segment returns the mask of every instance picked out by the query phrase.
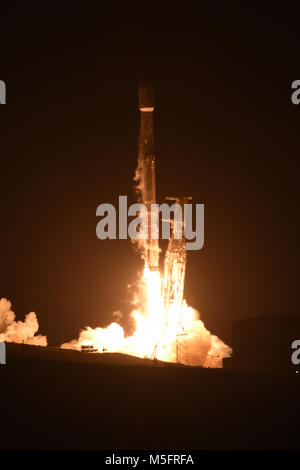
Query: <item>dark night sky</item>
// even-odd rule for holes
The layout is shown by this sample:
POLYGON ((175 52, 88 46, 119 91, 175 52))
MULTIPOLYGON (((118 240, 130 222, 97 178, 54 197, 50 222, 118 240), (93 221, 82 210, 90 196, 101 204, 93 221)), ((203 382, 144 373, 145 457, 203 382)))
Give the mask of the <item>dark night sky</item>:
POLYGON ((296 12, 254 5, 239 8, 193 3, 178 8, 175 3, 124 2, 105 7, 86 2, 81 7, 56 5, 35 7, 26 1, 26 6, 2 8, 0 78, 7 84, 7 105, 1 107, 0 129, 1 155, 1 261, 0 296, 10 299, 19 320, 30 311, 37 311, 41 334, 47 334, 50 344, 58 344, 77 336, 78 330, 86 325, 94 327, 109 324, 113 310, 129 311, 127 284, 135 281, 141 264, 129 241, 101 241, 96 238, 96 207, 103 202, 116 202, 118 195, 126 194, 134 202, 133 179, 136 162, 139 116, 137 108, 137 82, 143 77, 153 82, 156 97, 155 132, 156 141, 158 202, 162 202, 167 194, 192 195, 194 203, 205 203, 205 247, 197 252, 189 252, 185 292, 189 304, 198 309, 207 327, 226 341, 231 342, 231 322, 236 319, 263 314, 299 314, 298 274, 299 258, 298 172, 300 107, 291 103, 291 82, 300 78, 299 51, 299 29, 296 12))

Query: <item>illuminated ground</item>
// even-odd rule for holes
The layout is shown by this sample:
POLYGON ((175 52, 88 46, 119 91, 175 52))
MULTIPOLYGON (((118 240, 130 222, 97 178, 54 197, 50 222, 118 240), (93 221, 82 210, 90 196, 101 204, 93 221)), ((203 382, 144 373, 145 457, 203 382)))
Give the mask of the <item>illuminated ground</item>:
MULTIPOLYGON (((69 362, 88 364, 99 364, 131 366, 153 366, 153 361, 150 359, 143 359, 133 356, 120 353, 90 353, 73 350, 63 349, 59 347, 42 347, 8 343, 7 346, 8 352, 8 356, 7 360, 8 364, 12 361, 17 361, 21 359, 34 360, 45 360, 69 362)), ((168 365, 173 365, 158 361, 157 362, 160 366, 168 365)))

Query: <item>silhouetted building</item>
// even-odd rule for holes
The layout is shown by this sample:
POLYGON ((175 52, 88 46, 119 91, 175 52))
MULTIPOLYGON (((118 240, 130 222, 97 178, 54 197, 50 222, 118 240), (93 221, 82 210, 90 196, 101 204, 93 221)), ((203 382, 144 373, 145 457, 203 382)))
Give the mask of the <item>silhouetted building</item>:
POLYGON ((280 315, 263 315, 263 316, 246 319, 233 322, 232 327, 232 343, 233 353, 232 357, 223 360, 223 366, 225 369, 248 370, 285 370, 296 367, 292 364, 291 357, 294 350, 290 346, 295 339, 300 339, 300 316, 280 315))

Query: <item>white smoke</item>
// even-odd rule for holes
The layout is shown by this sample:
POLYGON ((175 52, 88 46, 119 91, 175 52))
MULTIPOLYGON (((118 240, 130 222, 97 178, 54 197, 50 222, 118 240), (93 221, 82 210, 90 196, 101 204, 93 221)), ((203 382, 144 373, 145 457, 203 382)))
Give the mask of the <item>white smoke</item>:
POLYGON ((60 348, 67 349, 80 349, 84 345, 91 345, 96 346, 99 352, 109 351, 112 352, 118 352, 123 347, 124 341, 124 332, 121 326, 118 323, 114 322, 104 328, 99 327, 94 329, 90 327, 88 327, 80 332, 78 340, 73 340, 68 343, 63 343, 60 348))
POLYGON ((35 312, 31 312, 26 315, 24 322, 20 321, 15 321, 15 313, 11 309, 11 302, 4 298, 0 298, 0 341, 22 343, 39 346, 47 346, 47 336, 37 335, 39 327, 38 321, 35 312))
MULTIPOLYGON (((62 344, 60 348, 80 350, 83 345, 90 345, 96 348, 100 352, 118 352, 128 354, 139 357, 150 357, 151 355, 147 353, 147 340, 148 342, 147 320, 142 310, 134 310, 130 315, 135 321, 135 325, 136 329, 131 336, 126 336, 124 331, 120 324, 117 323, 122 316, 121 312, 114 312, 113 314, 115 321, 109 325, 103 328, 99 327, 95 328, 87 327, 79 332, 79 337, 67 343, 62 344)), ((188 329, 186 329, 186 337, 184 337, 182 347, 186 346, 187 358, 187 364, 193 366, 200 366, 210 368, 221 368, 223 365, 223 359, 231 356, 232 349, 219 338, 208 330, 200 318, 199 312, 188 306, 184 300, 183 304, 188 322, 188 329)), ((158 359, 168 362, 176 362, 177 341, 176 336, 176 329, 173 333, 165 342, 162 337, 161 346, 158 351, 158 359)), ((153 351, 153 344, 149 350, 153 351)))
POLYGON ((227 345, 217 336, 211 333, 205 326, 203 322, 200 318, 199 312, 191 307, 187 307, 185 300, 183 306, 188 309, 192 318, 188 326, 187 345, 188 365, 200 365, 204 367, 214 368, 223 366, 223 359, 232 355, 232 349, 227 345))
POLYGON ((121 311, 117 310, 112 313, 112 317, 114 318, 116 322, 120 321, 123 317, 123 315, 121 311))

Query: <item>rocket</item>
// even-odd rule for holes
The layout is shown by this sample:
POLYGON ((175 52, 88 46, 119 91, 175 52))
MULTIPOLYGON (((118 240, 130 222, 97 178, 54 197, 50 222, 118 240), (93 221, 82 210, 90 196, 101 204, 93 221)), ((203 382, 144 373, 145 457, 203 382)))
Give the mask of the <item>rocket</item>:
POLYGON ((139 92, 140 128, 138 148, 138 164, 139 186, 141 201, 146 207, 148 212, 148 236, 147 243, 145 247, 145 254, 146 262, 150 270, 159 270, 159 251, 158 240, 151 237, 151 205, 156 203, 155 168, 154 141, 153 128, 154 95, 152 87, 143 85, 139 87, 139 92))

